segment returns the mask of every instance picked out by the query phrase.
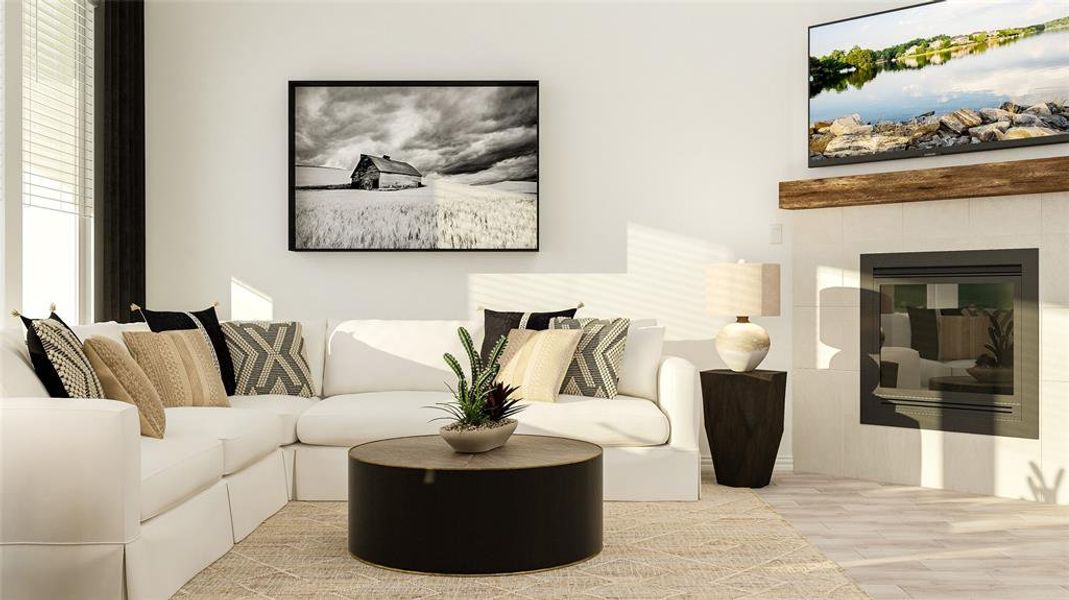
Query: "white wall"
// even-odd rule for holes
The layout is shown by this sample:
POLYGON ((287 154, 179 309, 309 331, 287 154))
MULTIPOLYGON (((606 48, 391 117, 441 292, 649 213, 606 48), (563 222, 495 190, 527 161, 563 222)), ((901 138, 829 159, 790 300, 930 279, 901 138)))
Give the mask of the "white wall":
MULTIPOLYGON (((198 307, 218 299, 229 314, 233 279, 254 290, 234 292, 235 298, 253 298, 260 315, 267 301, 276 318, 333 317, 374 318, 457 318, 482 305, 504 308, 550 308, 583 300, 589 312, 656 317, 668 325, 671 351, 691 357, 703 367, 719 366, 709 341, 722 322, 704 315, 704 263, 739 258, 783 263, 784 316, 759 320, 770 330, 774 347, 765 367, 785 369, 790 365, 790 227, 781 245, 770 244, 770 227, 790 217, 777 209, 777 181, 794 175, 804 155, 805 85, 805 30, 810 10, 799 4, 432 3, 180 2, 149 0, 146 17, 148 164, 148 302, 157 307, 198 307), (541 251, 537 253, 287 253, 286 82, 292 79, 536 79, 541 81, 541 251)), ((789 429, 780 454, 790 455, 789 429)))
MULTIPOLYGON (((22 89, 20 78, 22 55, 21 10, 12 10, 14 3, 0 2, 0 30, 3 34, 0 44, 0 222, 0 304, 4 317, 13 309, 21 309, 22 296, 21 279, 21 237, 22 190, 21 161, 10 158, 22 156, 21 134, 15 136, 12 132, 21 131, 22 89)), ((9 321, 0 328, 12 326, 9 321)))
MULTIPOLYGON (((797 211, 792 218, 793 295, 794 461, 797 470, 1069 504, 1065 470, 1069 469, 1069 371, 1069 291, 1063 269, 1069 262, 1069 193, 797 211), (1040 247, 1040 441, 876 426, 859 425, 858 274, 860 253, 983 249, 1040 247)), ((1069 146, 1058 145, 807 170, 804 138, 791 137, 786 176, 796 179, 990 162, 1065 155, 1069 146)), ((812 16, 816 22, 848 17, 910 2, 867 4, 864 11, 848 5, 814 5, 812 16)), ((807 117, 795 114, 789 130, 805 131, 807 117)), ((789 79, 799 82, 794 95, 805 94, 801 75, 789 79)), ((791 42, 798 48, 805 48, 804 36, 791 42)))

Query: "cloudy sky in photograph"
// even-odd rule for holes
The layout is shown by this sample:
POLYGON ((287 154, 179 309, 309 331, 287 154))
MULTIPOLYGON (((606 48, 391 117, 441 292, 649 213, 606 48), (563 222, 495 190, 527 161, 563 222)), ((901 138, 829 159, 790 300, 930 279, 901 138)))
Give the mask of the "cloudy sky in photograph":
POLYGON ((295 160, 301 166, 326 166, 350 170, 354 168, 361 154, 384 155, 411 164, 426 177, 439 176, 469 184, 486 184, 509 180, 532 181, 537 180, 537 92, 534 86, 470 87, 297 87, 295 95, 295 160))
POLYGON ((810 32, 810 56, 821 57, 836 49, 847 51, 855 45, 872 50, 878 50, 921 37, 927 38, 942 34, 953 35, 1040 24, 1069 15, 1069 0, 947 0, 933 4, 814 28, 810 32))

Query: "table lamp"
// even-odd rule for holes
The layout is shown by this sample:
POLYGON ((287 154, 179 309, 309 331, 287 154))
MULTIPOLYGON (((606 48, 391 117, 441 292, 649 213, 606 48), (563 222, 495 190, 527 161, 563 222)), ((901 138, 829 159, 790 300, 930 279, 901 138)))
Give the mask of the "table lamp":
POLYGON ((708 312, 715 316, 736 316, 736 322, 724 326, 716 336, 715 345, 720 358, 732 371, 741 372, 753 371, 767 355, 770 345, 770 339, 765 329, 748 319, 753 316, 778 316, 780 312, 780 265, 773 263, 746 263, 740 260, 736 263, 710 264, 707 269, 708 298, 708 312))

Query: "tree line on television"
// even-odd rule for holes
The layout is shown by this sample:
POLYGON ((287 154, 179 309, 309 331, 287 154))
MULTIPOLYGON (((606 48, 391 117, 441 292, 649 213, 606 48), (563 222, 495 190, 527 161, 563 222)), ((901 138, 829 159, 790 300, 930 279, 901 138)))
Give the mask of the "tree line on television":
POLYGON ((878 73, 885 70, 919 69, 934 64, 941 64, 955 57, 982 52, 992 47, 1006 44, 1047 31, 1069 29, 1069 15, 1046 23, 1022 27, 974 32, 970 34, 952 35, 943 34, 926 38, 916 38, 879 50, 863 48, 857 45, 847 51, 836 49, 822 57, 809 56, 809 94, 811 98, 823 91, 831 89, 843 91, 851 85, 859 89, 867 82, 875 78, 878 73))

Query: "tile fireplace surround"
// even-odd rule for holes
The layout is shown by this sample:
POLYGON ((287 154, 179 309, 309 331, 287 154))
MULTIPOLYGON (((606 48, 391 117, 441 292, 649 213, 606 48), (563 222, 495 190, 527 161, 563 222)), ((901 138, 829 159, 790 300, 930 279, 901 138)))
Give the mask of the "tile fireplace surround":
POLYGON ((1069 193, 804 210, 793 212, 793 404, 794 466, 798 471, 1069 504, 1069 392, 1069 193), (859 424, 859 255, 872 253, 995 249, 1039 248, 1039 440, 859 424))

